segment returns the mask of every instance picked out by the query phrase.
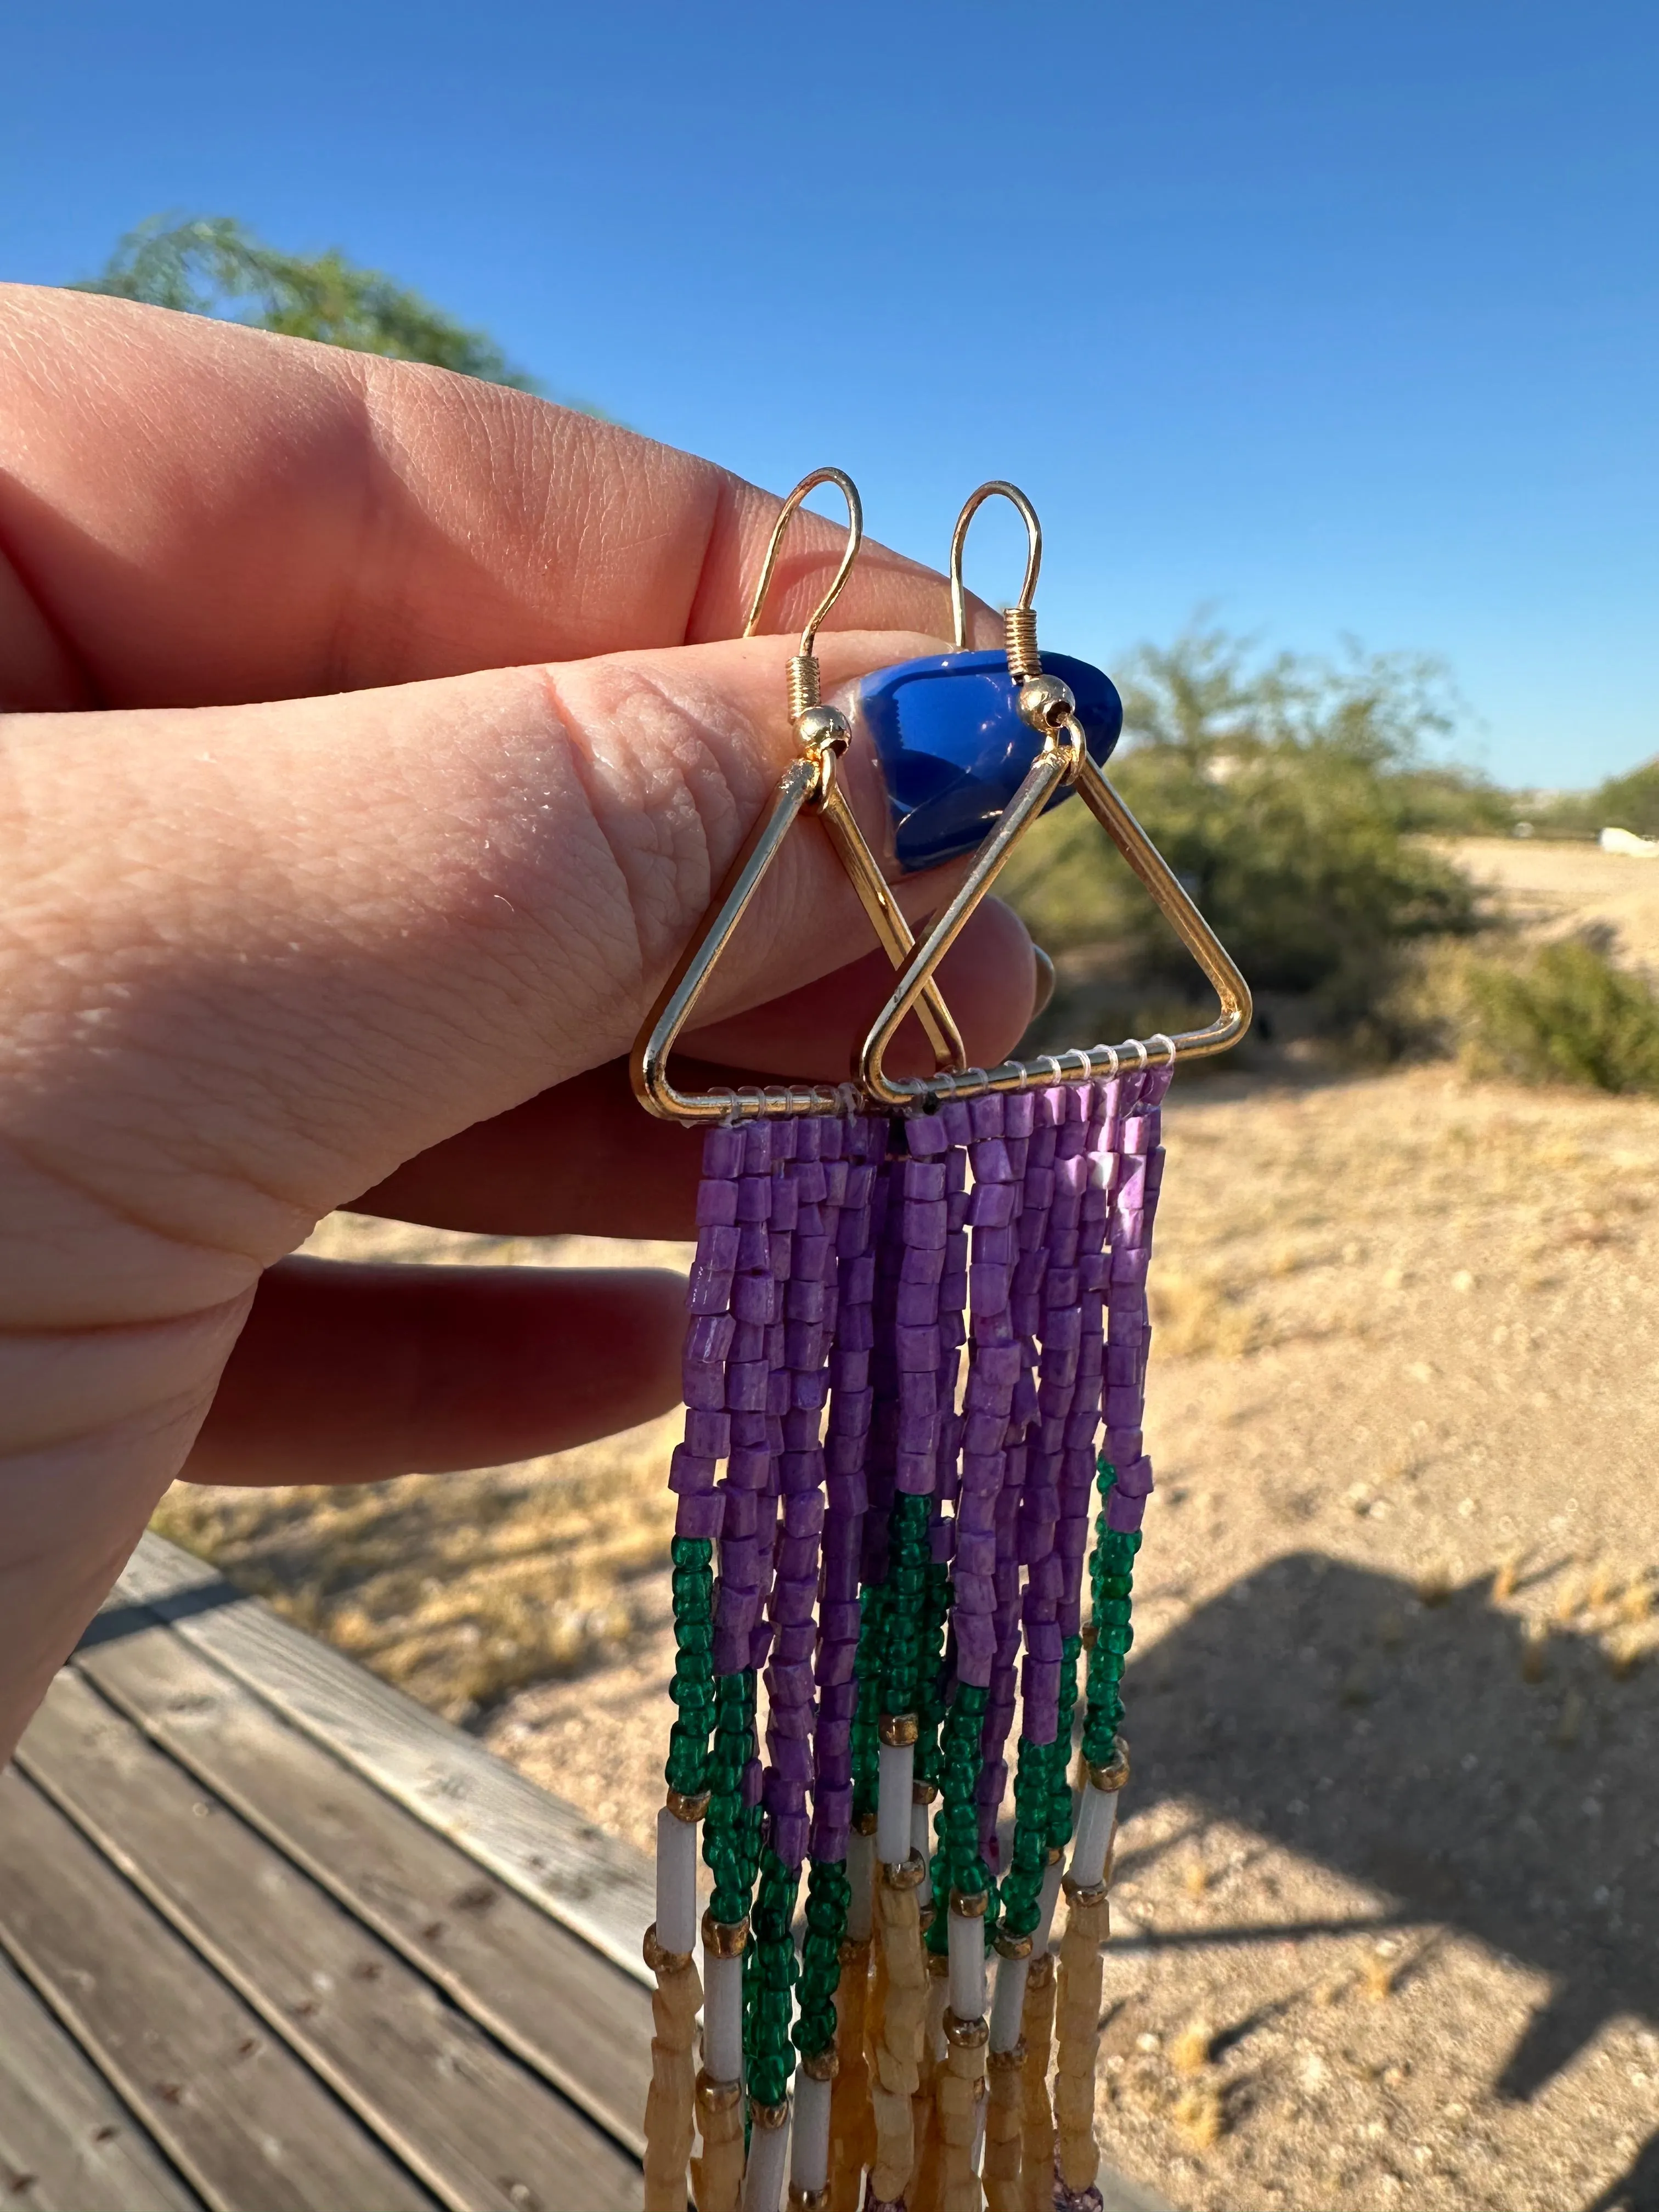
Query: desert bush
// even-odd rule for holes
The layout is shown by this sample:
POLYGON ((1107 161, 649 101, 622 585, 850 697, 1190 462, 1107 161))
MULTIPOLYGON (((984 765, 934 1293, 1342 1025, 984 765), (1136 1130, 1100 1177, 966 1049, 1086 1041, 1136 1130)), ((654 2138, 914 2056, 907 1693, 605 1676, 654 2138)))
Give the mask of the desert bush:
POLYGON ((1622 775, 1613 777, 1590 789, 1517 795, 1516 812, 1524 817, 1534 835, 1566 839, 1592 839, 1602 827, 1614 826, 1644 836, 1659 836, 1659 757, 1622 775))
POLYGON ((1602 938, 1589 934, 1551 942, 1516 960, 1474 958, 1468 962, 1462 984, 1465 1006, 1462 1024, 1466 1059, 1474 1073, 1504 1075, 1519 1080, 1576 1083, 1613 1092, 1659 1091, 1659 1000, 1642 977, 1616 966, 1602 938))
MULTIPOLYGON (((1467 878, 1416 833, 1445 824, 1455 795, 1474 810, 1489 804, 1477 779, 1423 766, 1422 740, 1449 726, 1440 671, 1431 663, 1355 654, 1340 668, 1285 656, 1252 671, 1241 641, 1214 630, 1191 633, 1167 651, 1143 650, 1125 680, 1126 745, 1113 769, 1115 783, 1239 962, 1255 990, 1306 1001, 1318 1028, 1350 1031, 1375 1018, 1392 985, 1399 949, 1426 936, 1471 929, 1478 919, 1476 894, 1467 878)), ((1043 819, 1018 852, 1003 880, 1039 940, 1058 953, 1108 945, 1142 988, 1188 984, 1188 959, 1090 817, 1073 804, 1043 819)))
POLYGON ((1659 758, 1651 760, 1626 775, 1604 781, 1595 794, 1595 809, 1600 817, 1595 826, 1615 826, 1646 837, 1659 837, 1659 758))

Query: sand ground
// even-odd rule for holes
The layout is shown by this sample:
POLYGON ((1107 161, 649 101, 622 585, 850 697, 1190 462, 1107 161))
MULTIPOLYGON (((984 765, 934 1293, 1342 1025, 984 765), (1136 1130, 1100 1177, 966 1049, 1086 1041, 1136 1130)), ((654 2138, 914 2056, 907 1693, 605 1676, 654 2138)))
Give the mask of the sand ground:
MULTIPOLYGON (((1158 1464, 1127 1693, 1135 1771, 1119 1856, 1098 2112, 1109 2158, 1187 2212, 1653 2212, 1659 2185, 1659 1103, 1463 1085, 1440 1068, 1352 1079, 1223 1077, 1171 1096, 1148 1433, 1158 1464)), ((159 1522, 617 1830, 647 1842, 667 1726, 664 1470, 672 1421, 530 1467, 337 1492, 173 1491, 159 1522)), ((1573 849, 1482 843, 1462 856, 1547 927, 1604 920, 1633 960, 1659 960, 1659 866, 1573 849)), ((341 1215, 322 1227, 313 1249, 474 1261, 592 1261, 595 1247, 452 1238, 341 1215)), ((661 1259, 676 1248, 602 1248, 605 1258, 661 1259)))

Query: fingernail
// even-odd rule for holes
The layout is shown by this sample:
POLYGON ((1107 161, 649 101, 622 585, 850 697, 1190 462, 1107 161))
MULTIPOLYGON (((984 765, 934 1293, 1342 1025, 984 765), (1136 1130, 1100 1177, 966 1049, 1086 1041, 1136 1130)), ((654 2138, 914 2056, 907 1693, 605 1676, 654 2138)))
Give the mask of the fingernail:
POLYGON ((1032 948, 1035 972, 1034 1000, 1032 1018, 1042 1012, 1052 1000, 1056 984, 1056 970, 1051 957, 1041 947, 1034 944, 1032 948))

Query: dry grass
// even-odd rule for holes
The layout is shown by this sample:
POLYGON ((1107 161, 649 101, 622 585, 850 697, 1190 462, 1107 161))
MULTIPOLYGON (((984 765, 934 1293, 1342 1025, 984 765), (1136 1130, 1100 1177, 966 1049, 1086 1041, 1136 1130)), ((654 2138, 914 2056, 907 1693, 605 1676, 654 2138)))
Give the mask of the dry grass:
POLYGON ((1394 1995, 1399 1969, 1396 1962, 1390 1957, 1375 1953, 1365 1960, 1361 1971, 1361 1984, 1368 1998, 1374 2002, 1385 2002, 1394 1995))
POLYGON ((1189 2023, 1170 2043, 1168 2057, 1170 2066, 1179 2074, 1195 2076, 1202 2074, 1209 2065, 1215 2034, 1214 2029, 1208 2021, 1199 2019, 1189 2023))
POLYGON ((299 1625, 322 1636, 449 1717, 470 1720, 526 1685, 576 1674, 613 1651, 660 1610, 659 1577, 673 1518, 663 1478, 672 1425, 665 1421, 597 1446, 514 1468, 464 1475, 407 1477, 354 1489, 173 1487, 155 1516, 159 1532, 215 1561, 299 1625))
MULTIPOLYGON (((236 1582, 447 1717, 471 1723, 532 1685, 571 1677, 614 1656, 665 1613, 665 1565, 673 1512, 664 1477, 677 1424, 671 1416, 602 1443, 510 1467, 462 1474, 410 1476, 355 1488, 284 1487, 259 1490, 176 1484, 163 1500, 152 1524, 163 1534, 221 1565, 236 1582)), ((315 1257, 474 1264, 681 1264, 685 1248, 673 1244, 616 1247, 594 1239, 519 1240, 451 1234, 341 1213, 325 1221, 305 1249, 315 1257)))
POLYGON ((1206 2084, 1194 2087, 1179 2095, 1171 2110, 1171 2118, 1179 2135, 1194 2149, 1201 2153, 1216 2146, 1226 2130, 1226 2114, 1223 2095, 1216 2087, 1206 2084))
POLYGON ((1174 1267, 1162 1271, 1149 1285, 1149 1301, 1161 1352, 1172 1358, 1209 1355, 1238 1358, 1259 1347, 1266 1330, 1262 1314, 1220 1276, 1212 1272, 1187 1272, 1174 1267))

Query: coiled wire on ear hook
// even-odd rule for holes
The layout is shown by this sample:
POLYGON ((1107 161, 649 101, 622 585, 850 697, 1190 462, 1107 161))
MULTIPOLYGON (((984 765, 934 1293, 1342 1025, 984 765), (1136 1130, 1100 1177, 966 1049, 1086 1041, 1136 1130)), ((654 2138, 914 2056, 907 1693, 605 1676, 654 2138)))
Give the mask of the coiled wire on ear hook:
POLYGON ((790 520, 811 491, 824 483, 834 483, 846 500, 848 516, 848 537, 842 560, 832 581, 803 629, 798 652, 787 663, 788 711, 792 725, 798 725, 802 715, 820 703, 820 675, 815 648, 816 635, 845 586, 862 546, 863 522, 861 502, 856 486, 843 471, 830 466, 817 469, 801 481, 786 499, 776 519, 742 633, 745 638, 754 635, 790 520))
POLYGON ((1006 497, 1016 508, 1026 526, 1028 550, 1024 578, 1017 602, 1004 611, 1009 671, 1017 684, 1041 675, 1034 600, 1042 561, 1042 545, 1041 525, 1031 502, 1018 487, 1004 480, 992 480, 980 486, 969 498, 959 514, 951 538, 949 568, 954 647, 958 653, 966 649, 966 611, 963 570, 963 552, 969 526, 979 507, 994 495, 1006 497))

